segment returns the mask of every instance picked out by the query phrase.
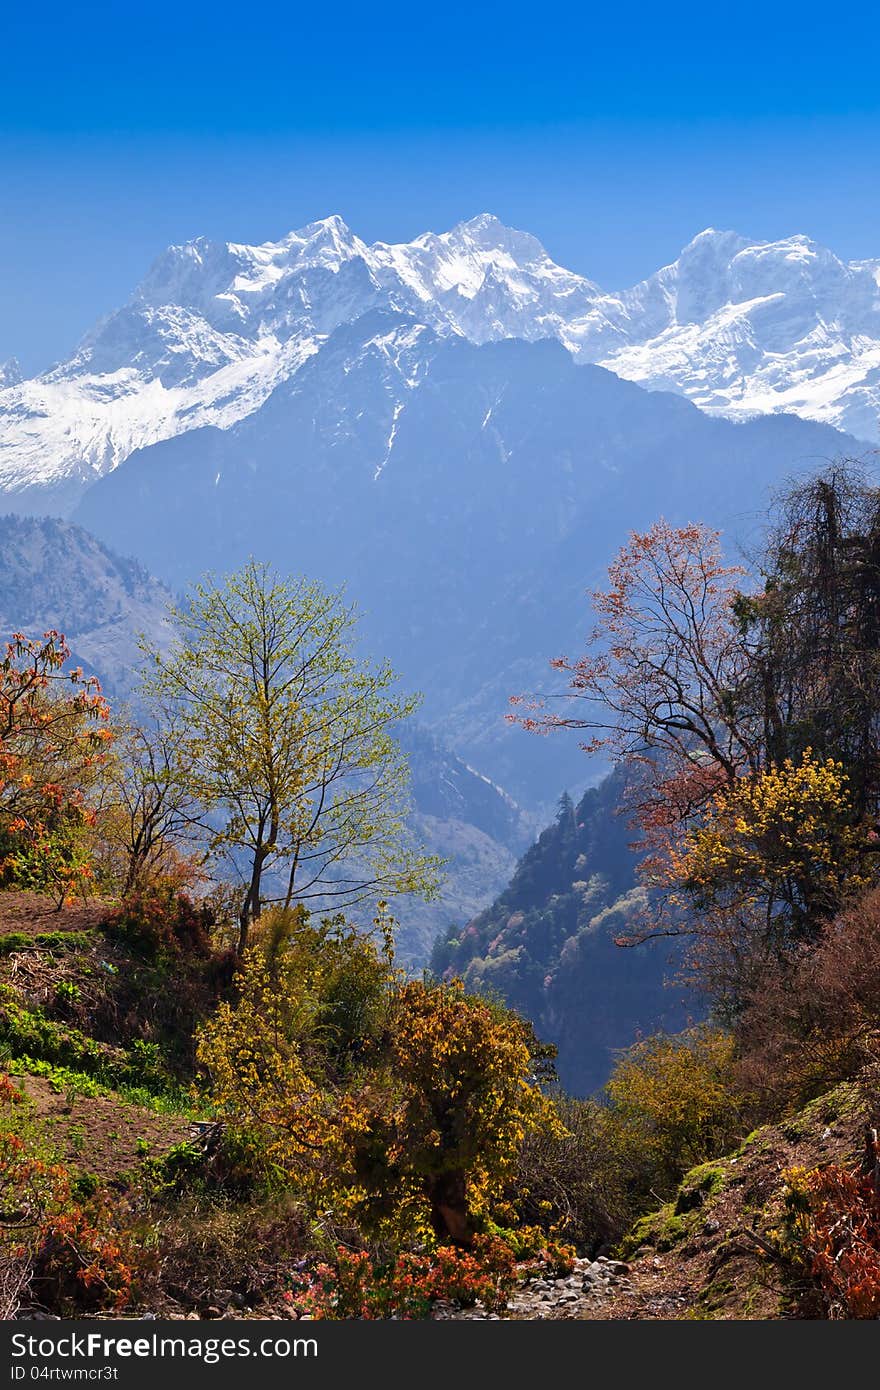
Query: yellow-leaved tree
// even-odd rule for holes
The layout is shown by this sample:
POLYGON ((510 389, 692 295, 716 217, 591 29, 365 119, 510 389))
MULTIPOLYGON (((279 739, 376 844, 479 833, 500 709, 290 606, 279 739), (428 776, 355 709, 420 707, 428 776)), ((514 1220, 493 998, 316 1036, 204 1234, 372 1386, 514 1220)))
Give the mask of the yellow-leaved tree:
POLYGON ((760 913, 763 940, 776 951, 809 934, 810 929, 828 918, 847 897, 864 889, 871 882, 867 866, 874 849, 867 829, 855 822, 848 783, 842 764, 830 758, 819 760, 808 747, 797 762, 790 758, 753 776, 742 778, 713 795, 699 824, 690 829, 679 846, 671 849, 665 878, 674 891, 686 893, 692 905, 707 913, 739 914, 760 913))
POLYGON ((737 1137, 737 1095, 733 1081, 734 1041, 727 1033, 706 1025, 673 1035, 656 1034, 636 1042, 619 1057, 606 1088, 618 1130, 646 1166, 653 1181, 672 1189, 684 1170, 723 1151, 725 1144, 737 1137))
POLYGON ((356 1222, 365 1230, 468 1243, 513 1173, 525 1136, 540 1126, 559 1124, 537 1080, 532 1033, 528 1025, 503 1007, 467 994, 460 985, 401 980, 388 953, 338 918, 316 926, 302 910, 266 913, 240 967, 237 1003, 224 1005, 200 1033, 199 1059, 209 1074, 217 1110, 318 1209, 356 1222))

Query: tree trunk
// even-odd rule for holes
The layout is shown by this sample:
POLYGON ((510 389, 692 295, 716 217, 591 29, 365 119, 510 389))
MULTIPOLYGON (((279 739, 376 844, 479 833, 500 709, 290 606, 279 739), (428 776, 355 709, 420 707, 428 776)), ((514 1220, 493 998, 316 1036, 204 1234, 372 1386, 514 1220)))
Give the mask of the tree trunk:
POLYGON ((239 921, 239 934, 237 948, 237 952, 239 956, 243 954, 247 946, 250 926, 260 917, 260 894, 262 869, 265 861, 265 854, 261 851, 257 851, 254 857, 251 881, 240 912, 239 921))
POLYGON ((473 1233, 467 1201, 465 1175, 460 1169, 428 1179, 426 1186, 427 1194, 430 1202, 432 1227, 439 1241, 467 1247, 473 1244, 473 1233))

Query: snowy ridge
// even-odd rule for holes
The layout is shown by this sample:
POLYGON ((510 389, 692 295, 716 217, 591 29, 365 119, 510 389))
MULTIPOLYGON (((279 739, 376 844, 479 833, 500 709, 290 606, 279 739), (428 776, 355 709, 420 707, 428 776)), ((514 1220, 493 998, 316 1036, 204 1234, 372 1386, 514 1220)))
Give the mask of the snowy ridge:
POLYGON ((605 318, 619 328, 624 341, 603 354, 594 330, 572 345, 579 354, 645 386, 681 392, 704 409, 737 418, 783 411, 826 423, 866 439, 880 438, 880 279, 877 262, 846 262, 802 235, 766 244, 710 229, 693 239, 677 260, 631 290, 602 302, 605 318))
POLYGON ((0 389, 5 387, 18 385, 23 379, 23 375, 17 358, 12 357, 0 364, 0 389))
MULTIPOLYGON (((711 228, 694 238, 675 262, 628 290, 609 295, 589 280, 555 264, 535 238, 483 213, 443 234, 427 233, 406 244, 365 243, 335 216, 260 246, 198 240, 169 248, 158 258, 125 306, 96 325, 69 360, 25 382, 14 359, 0 367, 0 489, 25 510, 66 510, 90 483, 112 470, 135 450, 205 424, 225 429, 259 408, 273 390, 296 375, 339 328, 376 309, 405 315, 439 335, 458 334, 478 344, 506 338, 556 338, 580 361, 600 364, 646 387, 677 391, 708 411, 740 418, 783 410, 836 426, 865 439, 880 439, 880 260, 846 263, 802 235, 767 244, 711 228)), ((419 375, 417 334, 412 342, 374 475, 381 476, 410 383, 419 375)))

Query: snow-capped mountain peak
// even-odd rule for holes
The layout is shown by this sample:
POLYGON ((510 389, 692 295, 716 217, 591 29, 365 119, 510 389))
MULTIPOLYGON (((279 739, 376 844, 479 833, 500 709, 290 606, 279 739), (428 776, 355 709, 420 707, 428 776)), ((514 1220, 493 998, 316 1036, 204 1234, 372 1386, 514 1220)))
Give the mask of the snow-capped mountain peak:
POLYGON ((426 232, 407 243, 364 243, 338 214, 313 222, 274 241, 253 245, 203 238, 169 247, 154 262, 126 305, 98 322, 67 361, 26 382, 11 363, 0 369, 0 488, 37 510, 65 508, 94 479, 117 466, 132 450, 207 423, 225 428, 258 408, 278 384, 293 377, 339 328, 375 310, 405 315, 439 335, 461 335, 477 344, 505 338, 556 338, 581 362, 599 363, 645 386, 679 391, 707 410, 741 417, 781 409, 839 426, 863 438, 880 437, 880 260, 847 261, 801 234, 766 243, 714 227, 699 232, 673 261, 631 288, 613 294, 554 262, 538 239, 483 212, 442 233, 426 232))
POLYGON ((17 385, 24 379, 19 362, 16 357, 11 357, 4 362, 0 363, 0 390, 6 387, 17 385))
MULTIPOLYGON (((487 253, 492 260, 506 259, 522 268, 533 264, 552 264, 542 243, 533 235, 507 226, 491 213, 485 212, 458 224, 448 232, 435 239, 438 242, 472 248, 477 252, 487 253)), ((429 236, 419 239, 429 243, 429 236)))
POLYGON ((606 327, 583 334, 575 349, 583 359, 597 361, 639 384, 681 392, 708 410, 741 418, 781 410, 835 425, 867 440, 880 436, 880 295, 876 262, 845 262, 827 248, 805 236, 795 235, 772 242, 753 241, 736 233, 707 229, 685 246, 678 259, 628 291, 601 304, 606 327))
POLYGON ((317 267, 337 273, 345 262, 366 255, 367 249, 338 216, 332 216, 290 233, 278 241, 253 246, 236 243, 215 242, 202 238, 168 248, 155 262, 133 295, 132 303, 158 307, 176 305, 198 310, 212 317, 221 316, 228 304, 235 303, 242 314, 257 301, 264 303, 289 279, 317 267))

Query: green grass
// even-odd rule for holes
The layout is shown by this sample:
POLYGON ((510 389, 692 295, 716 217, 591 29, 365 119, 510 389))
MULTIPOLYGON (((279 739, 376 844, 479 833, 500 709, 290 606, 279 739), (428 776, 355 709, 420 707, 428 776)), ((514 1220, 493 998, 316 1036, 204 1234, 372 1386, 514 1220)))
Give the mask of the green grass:
POLYGON ((206 1102, 200 1102, 188 1089, 171 1087, 161 1092, 152 1091, 145 1088, 127 1085, 121 1085, 115 1092, 116 1097, 125 1103, 145 1109, 157 1114, 175 1115, 188 1120, 204 1120, 210 1117, 210 1109, 206 1102))
POLYGON ((707 1200, 722 1191, 725 1183, 725 1169, 722 1162, 706 1162, 691 1169, 681 1180, 674 1199, 640 1218, 620 1244, 619 1253, 624 1260, 631 1257, 640 1246, 647 1245, 660 1252, 668 1251, 695 1231, 703 1219, 702 1208, 707 1200))
POLYGON ((11 1076, 36 1076, 47 1080, 55 1093, 71 1096, 112 1098, 123 1104, 145 1109, 153 1113, 171 1115, 191 1120, 206 1118, 210 1108, 205 1104, 195 1104, 193 1093, 181 1087, 171 1088, 159 1093, 143 1087, 124 1085, 115 1088, 98 1081, 90 1074, 54 1064, 41 1059, 25 1055, 7 1060, 5 1067, 11 1076))
POLYGON ((623 1259, 629 1259, 639 1247, 647 1245, 659 1252, 669 1251, 692 1230, 695 1224, 694 1213, 683 1216, 676 1214, 674 1202, 668 1202, 657 1210, 640 1218, 621 1243, 618 1252, 623 1259))
POLYGON ((0 1058, 25 1058, 89 1077, 102 1086, 120 1091, 129 1088, 145 1096, 172 1098, 172 1109, 176 1109, 185 1092, 164 1066, 161 1051, 156 1044, 137 1040, 128 1048, 113 1047, 96 1041, 72 1025, 63 1024, 51 1019, 39 1008, 27 1008, 9 986, 0 985, 0 1058))
POLYGON ((725 1176, 723 1167, 717 1163, 708 1162, 692 1168, 682 1180, 679 1186, 674 1206, 675 1214, 682 1215, 700 1207, 710 1197, 720 1192, 724 1188, 725 1176))
POLYGON ((55 930, 30 935, 22 932, 16 932, 0 935, 0 958, 18 951, 33 949, 68 952, 84 951, 94 944, 95 938, 94 933, 76 932, 67 932, 55 930))
POLYGON ((41 1059, 26 1055, 8 1060, 7 1069, 11 1075, 30 1075, 47 1079, 54 1093, 95 1097, 107 1094, 107 1088, 88 1073, 80 1072, 64 1066, 59 1066, 41 1059))

